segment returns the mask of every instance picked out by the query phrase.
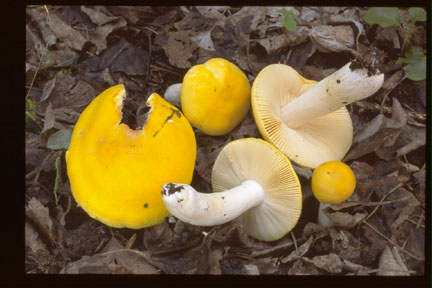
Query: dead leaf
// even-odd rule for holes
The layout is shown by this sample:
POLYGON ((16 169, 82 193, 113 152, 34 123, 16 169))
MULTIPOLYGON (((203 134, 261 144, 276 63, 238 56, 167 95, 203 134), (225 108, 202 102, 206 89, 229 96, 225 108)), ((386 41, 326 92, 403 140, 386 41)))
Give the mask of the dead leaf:
POLYGON ((247 264, 243 266, 245 276, 246 275, 260 275, 260 272, 257 266, 253 264, 247 264))
POLYGON ((324 214, 332 221, 333 221, 335 226, 347 229, 350 229, 354 227, 359 223, 367 216, 367 212, 358 212, 353 215, 347 212, 333 212, 334 205, 331 205, 323 209, 324 214))
POLYGON ((252 265, 256 266, 258 270, 258 274, 255 275, 265 275, 274 274, 278 271, 279 267, 279 259, 277 258, 265 257, 263 258, 259 258, 254 261, 252 265))
POLYGON ((32 226, 32 225, 25 221, 25 245, 30 248, 32 252, 36 255, 42 251, 42 253, 47 252, 48 250, 46 246, 42 241, 39 236, 37 232, 32 226))
MULTIPOLYGON (((407 115, 396 98, 393 98, 392 118, 390 119, 381 114, 379 114, 362 128, 355 132, 355 135, 353 139, 353 144, 348 154, 344 157, 344 161, 355 159, 374 151, 378 151, 382 147, 389 147, 393 145, 399 136, 403 128, 407 122, 407 115)), ((379 151, 376 155, 380 156, 379 151)))
POLYGON ((288 275, 321 275, 324 273, 321 273, 315 265, 309 261, 305 260, 307 258, 301 258, 296 260, 292 266, 288 271, 288 275))
POLYGON ((96 254, 92 256, 84 256, 79 260, 68 264, 59 274, 128 274, 126 273, 135 274, 158 274, 159 270, 152 265, 150 256, 148 252, 129 249, 124 248, 122 244, 113 236, 101 253, 96 254))
POLYGON ((399 49, 401 48, 401 44, 399 40, 398 29, 398 27, 391 26, 389 27, 381 28, 377 28, 379 29, 377 34, 375 38, 375 41, 380 41, 387 42, 391 43, 393 49, 399 49))
POLYGON ((214 45, 214 44, 211 38, 211 30, 209 30, 209 31, 198 34, 190 38, 201 48, 210 51, 216 51, 214 45))
POLYGON ((316 25, 310 32, 310 37, 312 41, 316 44, 318 50, 325 52, 352 52, 355 45, 354 40, 354 35, 352 27, 347 25, 329 26, 331 25, 316 25))
POLYGON ((127 23, 125 19, 121 17, 116 20, 112 22, 110 22, 104 25, 98 26, 95 30, 95 31, 90 33, 90 41, 95 45, 97 49, 95 53, 97 55, 107 48, 107 39, 108 35, 114 31, 119 29, 125 27, 127 23))
POLYGON ((63 237, 62 230, 55 226, 53 220, 49 214, 49 209, 43 205, 40 201, 33 197, 28 203, 25 208, 25 213, 27 218, 32 221, 44 236, 48 240, 49 240, 51 244, 59 247, 63 247, 63 237))
POLYGON ((308 252, 310 248, 314 241, 314 237, 312 236, 310 236, 308 240, 297 248, 298 249, 293 250, 289 255, 281 259, 281 262, 284 263, 290 262, 302 257, 308 252))
POLYGON ((169 61, 171 65, 181 68, 190 68, 192 64, 191 65, 190 59, 193 55, 193 51, 196 49, 196 45, 191 39, 187 32, 181 31, 175 32, 168 32, 167 36, 166 45, 162 46, 169 61))
POLYGON ((223 250, 220 248, 215 248, 217 249, 213 249, 209 254, 209 267, 208 274, 213 275, 221 275, 220 260, 222 259, 223 255, 223 250))
POLYGON ((425 253, 425 229, 421 227, 419 227, 411 230, 406 243, 405 249, 410 252, 414 255, 420 258, 424 257, 425 253))
POLYGON ((45 69, 53 67, 58 68, 71 66, 78 59, 78 55, 77 53, 73 51, 63 50, 48 50, 44 55, 40 64, 40 68, 38 69, 45 69))
POLYGON ((64 22, 54 13, 50 13, 50 15, 47 19, 48 25, 56 37, 60 39, 66 46, 79 51, 83 48, 84 44, 88 41, 76 30, 64 22))
POLYGON ((311 29, 307 27, 301 26, 294 31, 284 30, 282 34, 278 34, 262 39, 256 40, 260 45, 264 47, 268 55, 276 53, 287 47, 296 46, 306 41, 311 29))
POLYGON ((384 250, 380 258, 379 263, 379 270, 377 274, 381 276, 408 276, 410 275, 407 268, 403 262, 399 253, 396 247, 391 248, 387 245, 384 250))
POLYGON ((331 253, 327 255, 316 256, 314 257, 310 260, 306 260, 306 261, 310 261, 312 263, 317 267, 326 271, 333 274, 337 274, 342 272, 342 268, 345 266, 338 255, 334 253, 331 253))

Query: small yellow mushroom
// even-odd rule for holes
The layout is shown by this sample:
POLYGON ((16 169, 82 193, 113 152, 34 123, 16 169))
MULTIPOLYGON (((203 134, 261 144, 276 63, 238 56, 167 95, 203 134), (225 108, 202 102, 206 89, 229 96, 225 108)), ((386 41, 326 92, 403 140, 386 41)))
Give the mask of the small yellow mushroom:
POLYGON ((350 197, 354 192, 356 185, 355 175, 349 166, 340 161, 329 161, 319 165, 313 172, 311 182, 313 194, 320 203, 318 218, 318 222, 323 226, 329 227, 333 225, 332 221, 323 213, 323 209, 331 204, 337 204, 341 203, 350 197))

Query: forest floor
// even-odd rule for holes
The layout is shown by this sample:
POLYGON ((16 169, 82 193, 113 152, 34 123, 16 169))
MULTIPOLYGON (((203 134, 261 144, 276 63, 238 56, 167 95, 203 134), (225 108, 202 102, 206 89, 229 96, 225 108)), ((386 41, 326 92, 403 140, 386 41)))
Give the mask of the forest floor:
MULTIPOLYGON (((277 11, 283 7, 146 7, 26 6, 26 176, 25 273, 192 274, 379 275, 423 275, 425 260, 426 105, 426 81, 412 81, 408 65, 397 60, 426 49, 426 28, 424 21, 413 21, 407 9, 400 10, 401 24, 385 27, 365 22, 366 9, 353 7, 284 7, 298 17, 293 32, 283 25, 285 16, 277 11), (136 230, 111 228, 91 218, 78 206, 71 193, 64 156, 68 147, 72 130, 80 114, 93 98, 110 86, 123 82, 127 91, 127 99, 123 108, 124 122, 133 128, 143 125, 145 110, 138 108, 153 91, 163 95, 169 85, 182 82, 183 76, 190 67, 215 57, 225 58, 240 67, 251 83, 262 68, 273 63, 289 64, 307 79, 321 80, 354 58, 372 57, 385 74, 384 85, 372 96, 347 106, 354 126, 353 146, 343 160, 354 170, 357 182, 355 196, 342 204, 332 206, 329 210, 338 222, 338 227, 326 228, 317 224, 318 201, 312 195, 310 181, 312 170, 294 165, 302 186, 303 196, 302 214, 295 228, 280 240, 268 243, 255 240, 245 234, 240 219, 215 227, 192 226, 170 217, 160 225, 136 230)), ((210 179, 212 164, 223 146, 235 139, 250 137, 262 138, 250 112, 244 121, 229 134, 222 136, 208 136, 196 130, 197 156, 192 185, 202 191, 211 192, 210 179)))

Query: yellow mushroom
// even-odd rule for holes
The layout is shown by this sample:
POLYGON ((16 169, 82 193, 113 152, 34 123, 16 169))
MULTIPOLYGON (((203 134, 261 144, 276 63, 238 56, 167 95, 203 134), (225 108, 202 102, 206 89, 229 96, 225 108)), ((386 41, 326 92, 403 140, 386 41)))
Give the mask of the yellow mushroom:
POLYGON ((324 214, 323 209, 332 204, 337 204, 341 203, 350 197, 354 192, 356 185, 355 175, 349 166, 340 161, 329 161, 319 165, 313 172, 311 182, 312 190, 315 197, 320 203, 318 218, 318 223, 323 226, 330 227, 335 224, 324 214))
POLYGON ((237 66, 226 60, 221 58, 213 58, 202 64, 194 66, 188 70, 184 77, 181 89, 181 105, 183 113, 194 127, 209 135, 223 135, 228 133, 236 127, 246 116, 250 107, 250 85, 246 76, 237 66))
POLYGON ((141 228, 161 223, 169 213, 163 203, 160 192, 163 185, 167 182, 174 181, 191 183, 196 155, 196 142, 194 133, 190 124, 180 111, 154 92, 148 99, 146 104, 151 107, 147 121, 140 130, 132 130, 125 124, 121 123, 123 100, 126 96, 125 88, 120 84, 104 91, 91 102, 82 113, 75 126, 72 136, 69 149, 66 153, 67 169, 73 195, 78 204, 92 217, 110 226, 115 227, 141 228))

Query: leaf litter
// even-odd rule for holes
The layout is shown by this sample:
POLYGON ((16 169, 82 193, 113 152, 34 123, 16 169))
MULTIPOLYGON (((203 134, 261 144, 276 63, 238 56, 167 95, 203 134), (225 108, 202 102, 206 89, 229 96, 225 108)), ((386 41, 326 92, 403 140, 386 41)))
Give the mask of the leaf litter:
MULTIPOLYGON (((425 250, 425 174, 426 128, 424 80, 417 83, 407 79, 397 60, 403 45, 425 46, 425 30, 421 22, 410 28, 407 43, 400 43, 399 30, 367 24, 364 19, 365 8, 352 7, 270 7, 190 6, 171 7, 89 6, 27 6, 26 11, 26 98, 35 103, 36 118, 41 124, 39 131, 27 129, 26 134, 26 204, 25 215, 26 273, 180 274, 238 274, 253 275, 274 274, 297 275, 424 275, 425 250), (271 63, 286 63, 297 69, 306 77, 317 80, 324 78, 354 56, 367 54, 372 46, 377 53, 371 55, 387 69, 383 88, 374 96, 348 106, 354 125, 353 145, 344 160, 350 165, 356 175, 357 187, 353 196, 345 203, 329 206, 325 211, 338 224, 330 229, 318 225, 316 219, 318 204, 310 191, 311 169, 294 166, 303 186, 304 205, 301 219, 294 230, 278 241, 267 243, 254 240, 246 235, 240 218, 226 224, 213 227, 196 227, 170 217, 159 225, 134 231, 110 228, 88 217, 74 201, 67 178, 64 155, 73 127, 82 111, 101 91, 117 83, 125 83, 130 98, 123 115, 129 115, 132 121, 144 123, 146 110, 141 105, 152 92, 162 94, 170 84, 180 83, 187 69, 212 57, 223 57, 238 65, 246 74, 251 83, 259 70, 271 63), (283 26, 282 8, 293 12, 300 20, 293 32, 283 26)), ((205 192, 211 192, 211 168, 222 147, 234 139, 250 137, 261 138, 251 111, 243 122, 227 135, 215 137, 196 132, 198 150, 193 184, 205 192)))

